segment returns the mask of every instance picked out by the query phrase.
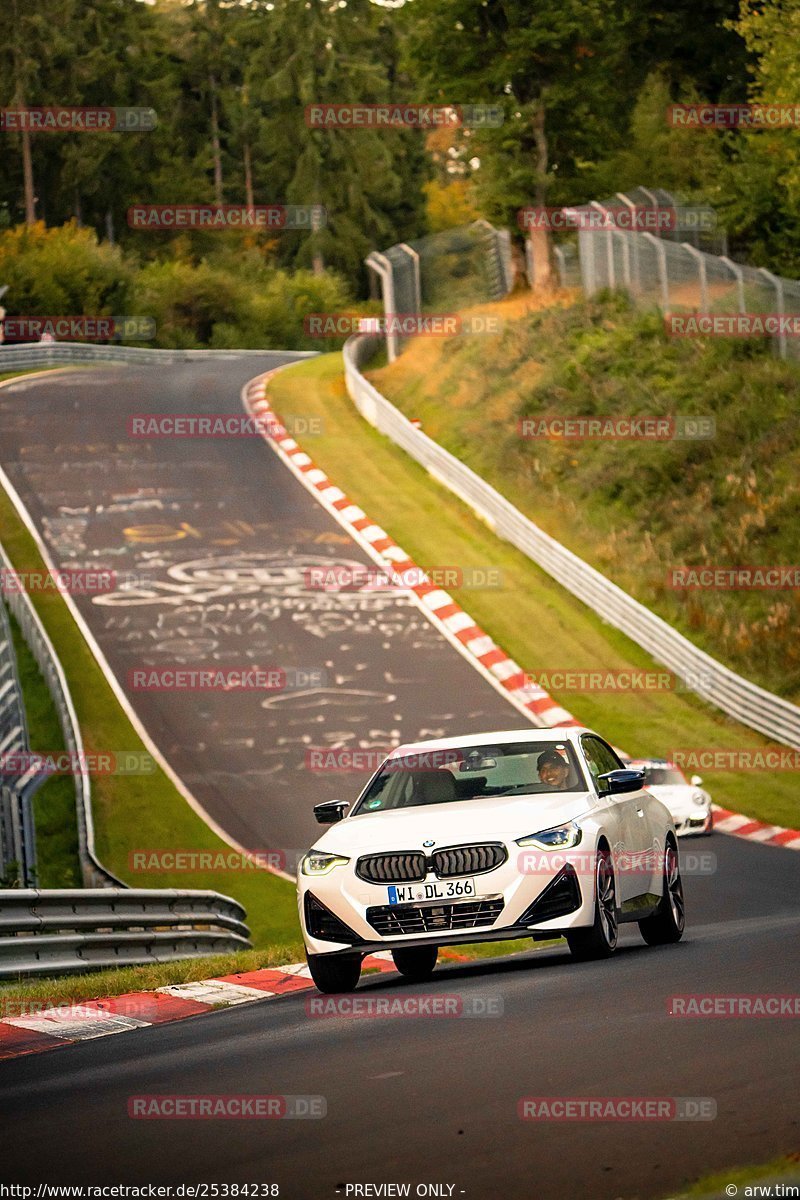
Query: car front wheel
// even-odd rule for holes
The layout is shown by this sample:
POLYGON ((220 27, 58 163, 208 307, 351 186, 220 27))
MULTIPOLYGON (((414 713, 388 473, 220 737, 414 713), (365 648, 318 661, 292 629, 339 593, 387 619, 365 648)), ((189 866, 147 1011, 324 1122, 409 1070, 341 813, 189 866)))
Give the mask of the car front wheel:
POLYGON ((658 945, 676 943, 681 939, 685 925, 685 903, 677 848, 671 840, 666 846, 664 858, 664 878, 662 898, 658 909, 653 915, 638 922, 642 937, 648 945, 658 945))
POLYGON ((361 958, 355 955, 335 956, 307 954, 306 957, 311 977, 318 990, 325 994, 333 994, 351 992, 358 986, 361 970, 361 958))
POLYGON ((581 962, 609 957, 616 948, 618 936, 618 920, 614 871, 609 849, 603 847, 598 850, 595 873, 595 905, 594 920, 591 927, 571 929, 565 933, 572 956, 581 962))
POLYGON ((423 946, 396 949, 392 951, 392 958, 399 973, 413 981, 423 981, 429 979, 433 974, 438 958, 438 946, 423 946))

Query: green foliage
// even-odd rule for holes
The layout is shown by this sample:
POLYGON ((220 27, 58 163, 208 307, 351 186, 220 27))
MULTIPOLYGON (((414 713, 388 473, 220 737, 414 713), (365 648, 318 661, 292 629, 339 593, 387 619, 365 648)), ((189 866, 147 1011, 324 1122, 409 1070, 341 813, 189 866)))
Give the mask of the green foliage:
POLYGON ((42 221, 31 227, 21 226, 0 233, 0 280, 10 288, 4 302, 10 314, 28 315, 112 315, 125 312, 130 292, 132 272, 119 249, 99 241, 93 230, 78 228, 74 221, 58 229, 47 229, 42 221))
POLYGON ((239 241, 196 263, 181 255, 139 265, 118 248, 99 241, 93 230, 78 228, 74 222, 57 229, 46 229, 43 223, 0 232, 0 279, 9 284, 8 315, 134 315, 154 318, 156 327, 155 346, 170 348, 271 348, 320 349, 319 340, 304 333, 304 317, 310 313, 352 311, 352 291, 341 277, 329 271, 318 275, 303 269, 293 273, 270 266, 258 252, 239 241))
POLYGON ((677 591, 667 584, 671 567, 791 566, 796 562, 800 495, 800 376, 797 366, 777 359, 764 342, 717 339, 667 339, 660 314, 636 312, 620 296, 537 312, 507 323, 502 337, 450 340, 416 372, 413 348, 375 382, 431 433, 550 532, 709 651, 749 678, 794 700, 800 695, 800 646, 796 637, 800 603, 796 591, 677 591), (521 438, 518 421, 533 417, 629 417, 712 416, 717 433, 709 440, 630 441, 521 438))

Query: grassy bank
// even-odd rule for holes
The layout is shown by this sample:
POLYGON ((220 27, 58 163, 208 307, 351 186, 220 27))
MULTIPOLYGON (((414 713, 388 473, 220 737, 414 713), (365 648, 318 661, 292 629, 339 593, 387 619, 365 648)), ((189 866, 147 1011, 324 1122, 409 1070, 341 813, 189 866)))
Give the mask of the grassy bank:
MULTIPOLYGON (((652 660, 627 638, 610 628, 523 555, 491 533, 465 505, 434 481, 422 468, 362 420, 346 393, 339 354, 312 359, 276 376, 269 388, 274 407, 321 418, 323 433, 304 439, 304 447, 320 466, 422 566, 450 564, 496 568, 502 581, 501 589, 452 588, 453 595, 525 670, 533 672, 548 664, 569 670, 601 665, 604 669, 653 668, 652 660)), ((600 729, 618 745, 641 755, 666 754, 673 748, 719 747, 738 749, 763 747, 766 741, 689 695, 663 691, 607 694, 593 692, 557 696, 579 719, 600 729)), ((771 822, 794 826, 800 819, 795 776, 791 772, 704 772, 704 777, 717 803, 771 822)), ((522 721, 509 705, 509 724, 522 721)))
MULTIPOLYGON (((668 339, 660 315, 635 312, 624 298, 569 302, 546 308, 515 298, 490 308, 506 322, 501 336, 415 339, 396 363, 368 372, 375 385, 407 415, 421 419, 425 431, 479 473, 547 531, 692 638, 694 642, 752 680, 795 701, 800 700, 800 590, 676 590, 667 580, 673 567, 794 566, 800 559, 800 368, 775 358, 768 342, 702 338, 668 339), (642 415, 712 418, 717 432, 706 440, 584 440, 520 436, 520 422, 556 417, 620 418, 642 415)), ((562 664, 549 657, 542 666, 562 664)))

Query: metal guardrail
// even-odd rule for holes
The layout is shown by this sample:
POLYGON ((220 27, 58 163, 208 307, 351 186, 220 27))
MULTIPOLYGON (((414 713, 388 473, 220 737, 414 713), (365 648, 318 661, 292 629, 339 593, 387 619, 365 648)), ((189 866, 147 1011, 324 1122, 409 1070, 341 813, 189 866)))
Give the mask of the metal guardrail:
POLYGON ((0 774, 0 877, 6 876, 10 885, 12 877, 24 886, 35 886, 37 882, 36 845, 32 806, 33 793, 43 781, 42 775, 24 770, 30 747, 24 703, 6 605, 0 600, 0 755, 20 756, 22 768, 17 774, 0 774))
MULTIPOLYGON (((5 602, 19 624, 23 637, 37 662, 56 709, 66 748, 80 766, 74 777, 75 783, 80 865, 85 887, 125 887, 124 883, 104 867, 95 854, 94 829, 91 804, 91 784, 84 754, 80 728, 64 672, 51 641, 26 591, 21 588, 4 588, 5 602)), ((0 569, 13 574, 13 567, 4 549, 0 543, 0 569)))
POLYGON ((800 708, 749 681, 721 664, 579 557, 554 540, 474 472, 415 426, 365 379, 360 369, 378 349, 382 338, 371 335, 350 338, 343 349, 347 390, 362 416, 429 471, 439 481, 468 504, 500 536, 506 539, 610 624, 623 632, 683 681, 687 688, 745 725, 793 748, 800 748, 800 708))
MULTIPOLYGON (((0 374, 35 366, 41 367, 98 362, 113 364, 118 363, 132 365, 162 365, 169 362, 192 361, 201 361, 213 358, 229 359, 243 356, 260 357, 275 351, 265 350, 178 350, 56 342, 48 344, 12 344, 0 346, 0 374)), ((318 351, 291 351, 293 355, 300 357, 315 356, 318 351)))
POLYGON ((115 966, 160 962, 235 951, 250 948, 249 931, 244 923, 245 911, 235 900, 212 891, 152 889, 56 889, 41 891, 34 889, 0 891, 0 980, 23 975, 63 974, 115 966))

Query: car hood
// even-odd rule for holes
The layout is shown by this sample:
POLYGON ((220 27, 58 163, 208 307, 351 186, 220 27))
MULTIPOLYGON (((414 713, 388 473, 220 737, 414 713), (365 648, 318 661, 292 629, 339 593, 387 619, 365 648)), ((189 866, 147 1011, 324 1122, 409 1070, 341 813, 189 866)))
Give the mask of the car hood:
POLYGON ((690 785, 648 785, 646 790, 663 803, 673 815, 685 815, 699 807, 705 803, 705 796, 700 789, 690 785))
POLYGON ((479 841, 514 840, 566 822, 584 814, 595 802, 592 793, 582 792, 462 801, 369 813, 348 818, 332 827, 315 844, 315 848, 348 855, 383 851, 421 849, 424 841, 434 841, 436 848, 479 841))

